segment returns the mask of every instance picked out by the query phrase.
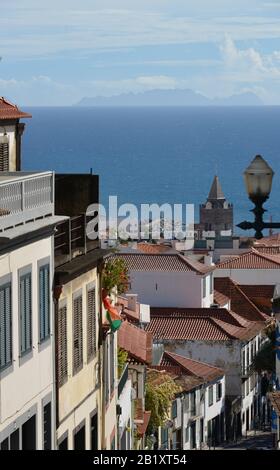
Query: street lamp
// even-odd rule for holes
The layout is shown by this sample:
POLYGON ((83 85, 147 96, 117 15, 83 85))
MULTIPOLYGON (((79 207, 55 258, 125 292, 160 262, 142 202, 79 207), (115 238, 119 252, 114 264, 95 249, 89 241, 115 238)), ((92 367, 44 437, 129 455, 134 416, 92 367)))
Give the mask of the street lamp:
POLYGON ((261 231, 266 228, 280 228, 280 223, 267 223, 263 221, 263 215, 266 211, 262 206, 269 197, 271 190, 274 172, 265 160, 259 155, 257 155, 246 170, 245 169, 244 176, 245 186, 250 200, 255 204, 255 208, 251 210, 255 216, 255 221, 253 222, 244 221, 236 226, 243 230, 256 229, 255 238, 260 240, 263 236, 261 231))

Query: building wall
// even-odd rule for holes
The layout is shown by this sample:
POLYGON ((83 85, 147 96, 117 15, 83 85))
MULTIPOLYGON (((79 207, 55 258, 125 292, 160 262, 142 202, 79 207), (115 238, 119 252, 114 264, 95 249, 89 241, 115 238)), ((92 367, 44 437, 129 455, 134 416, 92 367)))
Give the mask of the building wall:
MULTIPOLYGON (((65 384, 59 388, 59 426, 57 430, 57 436, 58 442, 68 431, 68 441, 69 449, 73 449, 73 436, 78 426, 85 421, 86 425, 86 448, 90 450, 90 430, 89 425, 91 413, 97 412, 100 420, 100 409, 99 386, 100 388, 98 367, 99 361, 99 353, 97 349, 95 356, 88 363, 87 356, 87 286, 95 284, 96 301, 96 311, 98 315, 99 290, 97 270, 93 269, 78 277, 64 286, 59 301, 59 306, 67 305, 67 348, 68 378, 65 384), (82 291, 83 311, 83 366, 81 370, 74 374, 73 369, 73 296, 77 291, 82 291)), ((96 344, 98 344, 98 322, 96 317, 96 344)), ((101 432, 98 433, 100 447, 101 432)))
MULTIPOLYGON (((131 379, 128 379, 122 392, 118 399, 118 403, 121 408, 121 414, 119 418, 118 428, 119 438, 119 444, 125 440, 126 444, 125 449, 130 451, 132 441, 131 437, 132 431, 132 408, 131 404, 132 396, 132 386, 131 379), (122 439, 123 435, 125 437, 122 439)), ((118 446, 121 448, 121 445, 118 446)))
MULTIPOLYGON (((202 277, 192 272, 148 272, 130 271, 131 288, 130 292, 137 292, 140 303, 148 304, 152 307, 180 307, 182 308, 201 307, 204 305, 209 306, 212 301, 209 290, 206 299, 202 300, 202 277)), ((210 284, 208 281, 208 289, 210 284)), ((208 274, 207 278, 211 277, 208 274)))
POLYGON ((52 422, 54 427, 54 412, 55 408, 54 389, 54 367, 53 338, 54 330, 52 301, 50 304, 50 337, 40 344, 39 336, 38 289, 38 262, 46 258, 50 264, 50 280, 53 276, 52 245, 52 238, 49 237, 17 249, 0 257, 0 278, 11 273, 12 277, 12 334, 13 364, 0 372, 0 442, 12 431, 19 427, 36 412, 37 444, 38 449, 43 449, 43 407, 47 402, 52 401, 52 422), (33 347, 31 351, 20 357, 19 331, 19 295, 18 270, 30 265, 32 275, 32 341, 33 347))
POLYGON ((217 268, 214 272, 214 277, 230 277, 237 282, 241 284, 248 285, 274 285, 280 282, 279 281, 280 266, 279 269, 221 269, 217 268))

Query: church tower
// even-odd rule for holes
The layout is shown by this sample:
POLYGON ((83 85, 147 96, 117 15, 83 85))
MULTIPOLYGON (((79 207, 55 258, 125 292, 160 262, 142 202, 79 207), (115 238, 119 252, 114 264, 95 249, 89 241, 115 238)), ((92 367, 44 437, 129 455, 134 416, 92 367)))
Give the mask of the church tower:
POLYGON ((21 170, 21 138, 24 130, 25 124, 20 122, 20 118, 31 118, 30 114, 22 112, 17 106, 11 103, 4 98, 0 96, 0 171, 10 171, 12 172, 21 170))
POLYGON ((206 202, 205 204, 200 205, 200 218, 199 227, 202 232, 212 232, 216 239, 217 238, 223 236, 233 236, 233 205, 227 201, 224 195, 218 176, 215 176, 206 202))

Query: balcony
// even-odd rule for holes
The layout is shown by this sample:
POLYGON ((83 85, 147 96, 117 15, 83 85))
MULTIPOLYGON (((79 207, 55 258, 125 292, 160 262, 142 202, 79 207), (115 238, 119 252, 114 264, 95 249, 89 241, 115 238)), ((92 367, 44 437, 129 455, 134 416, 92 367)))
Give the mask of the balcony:
POLYGON ((120 397, 128 379, 128 364, 126 364, 126 365, 119 380, 118 387, 118 398, 120 398, 120 397))
POLYGON ((87 237, 86 230, 87 224, 91 218, 86 216, 86 214, 79 214, 81 215, 74 216, 67 220, 57 225, 57 230, 55 236, 54 246, 55 252, 55 266, 57 267, 67 263, 78 256, 83 255, 99 246, 99 240, 91 240, 87 237))
POLYGON ((1 172, 0 177, 0 233, 13 228, 18 227, 33 221, 54 215, 54 176, 53 172, 32 173, 16 172, 1 172))

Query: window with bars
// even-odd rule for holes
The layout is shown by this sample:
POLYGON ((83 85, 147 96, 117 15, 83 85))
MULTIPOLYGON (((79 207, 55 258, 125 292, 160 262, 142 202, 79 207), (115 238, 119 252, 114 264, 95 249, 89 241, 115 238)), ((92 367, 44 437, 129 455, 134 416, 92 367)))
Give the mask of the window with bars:
POLYGON ((50 269, 49 265, 44 265, 39 268, 39 302, 40 336, 40 341, 44 340, 50 336, 50 269))
POLYGON ((82 315, 82 295, 78 295, 80 296, 74 297, 73 304, 73 374, 77 373, 83 366, 83 338, 82 315))
POLYGON ((93 358, 96 354, 96 291, 95 287, 91 287, 93 288, 88 289, 87 294, 87 357, 88 361, 93 358))
POLYGON ((21 349, 20 347, 21 355, 28 351, 32 348, 32 295, 31 274, 30 272, 21 276, 20 277, 20 297, 19 301, 20 315, 20 341, 21 349))
POLYGON ((4 285, 0 286, 0 369, 5 367, 11 363, 12 359, 12 319, 11 296, 11 282, 9 282, 4 285))
POLYGON ((9 143, 8 138, 9 137, 5 136, 1 138, 0 143, 0 171, 9 171, 9 143))
POLYGON ((68 377, 68 362, 67 347, 67 306, 65 305, 59 308, 58 317, 58 378, 59 386, 61 386, 67 381, 68 377))

